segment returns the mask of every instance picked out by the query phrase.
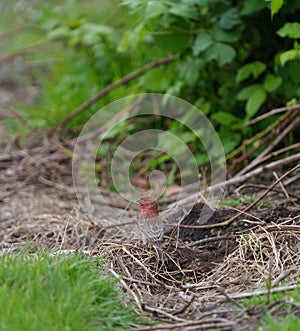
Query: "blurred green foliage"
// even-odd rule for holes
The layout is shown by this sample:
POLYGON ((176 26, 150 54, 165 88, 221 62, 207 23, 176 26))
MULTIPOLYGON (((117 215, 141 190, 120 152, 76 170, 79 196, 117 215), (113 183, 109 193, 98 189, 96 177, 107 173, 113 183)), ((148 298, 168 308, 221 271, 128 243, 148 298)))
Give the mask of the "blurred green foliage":
MULTIPOLYGON (((13 33, 9 39, 5 38, 10 20, 6 19, 0 26, 6 56, 20 52, 31 65, 34 80, 40 87, 40 94, 34 106, 17 107, 31 125, 44 129, 52 127, 78 106, 114 81, 156 59, 172 54, 178 55, 178 60, 168 65, 155 68, 127 84, 115 89, 69 123, 70 128, 81 125, 97 110, 111 102, 127 95, 144 92, 166 93, 179 97, 192 103, 208 116, 218 131, 226 153, 231 151, 245 139, 262 130, 261 124, 244 128, 243 123, 267 110, 296 102, 300 95, 300 25, 297 21, 300 13, 300 1, 291 0, 283 5, 281 0, 266 1, 258 0, 177 0, 169 1, 157 0, 89 1, 67 0, 47 2, 28 2, 28 8, 13 7, 18 21, 13 28, 20 27, 20 31, 13 33)), ((193 135, 187 136, 185 130, 175 124, 171 131, 189 143, 193 152, 201 153, 202 146, 197 144, 193 135)), ((122 132, 133 133, 136 129, 132 123, 127 127, 122 126, 122 132)), ((161 123, 156 123, 156 128, 169 129, 162 118, 161 123)), ((198 157, 199 166, 208 158, 198 157)), ((119 130, 113 138, 117 146, 119 130)))

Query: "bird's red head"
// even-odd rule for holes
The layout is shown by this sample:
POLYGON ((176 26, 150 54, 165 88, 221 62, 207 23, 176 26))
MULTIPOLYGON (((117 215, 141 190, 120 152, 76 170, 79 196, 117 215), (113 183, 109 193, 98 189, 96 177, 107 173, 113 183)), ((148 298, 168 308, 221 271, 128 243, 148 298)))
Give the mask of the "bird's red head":
POLYGON ((140 204, 141 208, 141 212, 150 212, 154 214, 158 215, 158 205, 157 201, 153 200, 151 197, 147 196, 142 196, 137 202, 140 204))

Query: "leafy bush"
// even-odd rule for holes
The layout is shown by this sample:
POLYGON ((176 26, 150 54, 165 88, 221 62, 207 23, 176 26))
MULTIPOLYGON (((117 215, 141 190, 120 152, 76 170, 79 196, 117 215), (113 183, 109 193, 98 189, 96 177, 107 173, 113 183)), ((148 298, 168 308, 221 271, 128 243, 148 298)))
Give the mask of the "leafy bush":
POLYGON ((140 23, 132 33, 145 36, 138 41, 151 45, 151 49, 159 48, 167 52, 175 52, 181 56, 172 74, 164 75, 163 84, 155 84, 162 75, 162 70, 156 73, 150 72, 142 84, 146 90, 174 94, 193 103, 212 119, 218 129, 224 144, 225 151, 228 152, 238 145, 243 137, 252 135, 257 129, 245 129, 242 123, 254 117, 260 112, 294 102, 300 97, 299 80, 300 61, 299 52, 299 45, 295 39, 299 39, 300 24, 295 22, 299 16, 300 3, 296 1, 289 2, 275 15, 283 3, 279 1, 272 1, 272 17, 266 1, 247 0, 243 1, 199 1, 195 0, 159 1, 123 0, 124 4, 140 17, 140 23))
MULTIPOLYGON (((32 63, 37 82, 41 87, 41 92, 35 106, 18 108, 25 118, 35 127, 50 128, 57 124, 69 113, 109 84, 155 59, 173 54, 178 56, 178 60, 166 66, 149 70, 136 79, 115 89, 67 124, 71 127, 80 126, 97 110, 111 102, 127 95, 144 92, 156 92, 174 95, 192 103, 208 116, 218 131, 226 153, 235 149, 243 139, 252 137, 271 122, 267 121, 247 128, 243 123, 267 110, 289 104, 295 104, 300 96, 300 48, 299 43, 300 25, 297 21, 300 13, 300 1, 292 0, 283 5, 281 0, 266 1, 254 0, 233 1, 229 0, 185 0, 163 1, 159 0, 145 1, 141 0, 103 1, 99 14, 92 9, 86 10, 87 2, 80 3, 75 0, 68 0, 58 6, 48 3, 36 4, 25 22, 26 29, 20 34, 38 31, 39 36, 35 56, 30 51, 25 58, 32 63), (41 66, 36 64, 39 57, 44 59, 41 66)), ((155 122, 157 129, 169 130, 189 145, 200 165, 208 159, 197 156, 206 152, 192 134, 188 135, 185 129, 175 122, 170 126, 166 126, 165 119, 155 122)), ((131 133, 150 125, 130 121, 121 131, 131 133)), ((24 39, 18 34, 15 43, 21 51, 24 39)), ((117 129, 116 134, 109 139, 117 146, 120 141, 117 129)), ((151 168, 155 167, 159 162, 151 162, 151 168)))

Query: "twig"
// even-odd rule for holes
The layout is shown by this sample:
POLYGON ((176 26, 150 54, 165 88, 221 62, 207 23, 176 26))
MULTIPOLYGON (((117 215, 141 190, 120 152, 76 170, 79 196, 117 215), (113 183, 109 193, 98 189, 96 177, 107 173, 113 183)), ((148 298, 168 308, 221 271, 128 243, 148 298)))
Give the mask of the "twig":
POLYGON ((224 288, 219 286, 218 288, 217 286, 217 290, 223 294, 228 300, 229 301, 234 305, 235 305, 239 308, 243 310, 245 309, 242 305, 237 302, 233 297, 228 294, 224 288))
POLYGON ((182 313, 187 310, 194 301, 196 299, 196 295, 194 294, 188 302, 179 309, 173 312, 173 314, 178 314, 182 313))
POLYGON ((0 202, 4 200, 4 199, 12 196, 16 194, 28 184, 37 174, 35 171, 34 173, 33 173, 27 177, 24 181, 19 184, 12 190, 6 193, 7 194, 0 195, 0 202))
POLYGON ((113 275, 115 276, 127 291, 131 294, 135 301, 141 313, 145 312, 144 311, 138 297, 137 296, 134 291, 132 291, 123 279, 111 268, 109 269, 112 274, 113 275))
POLYGON ((288 117, 290 113, 287 113, 280 117, 276 120, 272 124, 268 126, 260 132, 255 135, 252 137, 243 141, 242 144, 227 155, 227 159, 231 159, 238 154, 239 154, 246 151, 246 147, 251 145, 255 143, 258 140, 260 140, 270 132, 276 129, 276 128, 281 122, 283 120, 288 117))
POLYGON ((292 113, 286 118, 273 130, 265 137, 258 142, 258 145, 253 147, 247 151, 242 155, 234 160, 233 164, 238 164, 242 162, 264 145, 269 141, 272 139, 285 128, 286 128, 289 123, 292 122, 292 124, 293 124, 292 120, 298 115, 298 111, 292 113))
POLYGON ((272 141, 260 155, 256 158, 258 161, 268 154, 268 153, 272 151, 274 147, 280 143, 287 134, 295 128, 298 124, 300 120, 300 118, 297 118, 289 124, 277 137, 274 141, 272 141))
POLYGON ((72 119, 84 111, 89 107, 95 103, 102 97, 118 87, 126 84, 132 80, 139 76, 145 72, 151 69, 161 65, 165 65, 176 60, 178 58, 175 56, 167 56, 169 57, 162 58, 154 61, 135 71, 134 71, 120 79, 111 84, 110 84, 94 96, 86 101, 73 111, 67 115, 67 116, 51 130, 55 132, 63 127, 72 119))
POLYGON ((255 118, 249 121, 244 123, 244 126, 248 126, 256 123, 266 118, 279 113, 289 111, 295 111, 293 110, 299 111, 300 109, 300 104, 295 104, 297 105, 287 106, 283 107, 274 109, 255 118))
MULTIPOLYGON (((287 199, 290 199, 289 195, 286 190, 282 182, 279 182, 279 184, 283 192, 287 199)), ((276 172, 274 171, 273 170, 273 174, 276 180, 278 180, 279 177, 278 176, 276 172)))
POLYGON ((122 118, 125 114, 129 112, 140 104, 146 98, 143 95, 119 112, 104 124, 99 128, 96 129, 91 132, 84 134, 80 136, 76 139, 76 143, 83 143, 83 142, 91 140, 97 137, 110 127, 111 124, 115 123, 118 119, 122 118))
POLYGON ((131 277, 122 276, 124 277, 121 277, 125 280, 129 281, 129 282, 141 284, 151 286, 158 287, 162 286, 161 285, 154 283, 150 283, 152 282, 136 279, 135 279, 131 277))
MULTIPOLYGON (((292 155, 283 159, 272 162, 266 165, 260 167, 248 173, 241 176, 235 176, 232 178, 227 180, 210 186, 206 188, 207 193, 208 192, 217 189, 221 187, 226 186, 237 184, 245 181, 256 176, 265 171, 277 168, 279 166, 285 165, 298 160, 300 159, 300 153, 299 153, 292 155)), ((186 203, 194 200, 198 197, 199 193, 196 193, 189 196, 167 206, 170 208, 173 208, 180 205, 186 204, 186 203)), ((273 187, 269 189, 273 189, 273 187)), ((297 165, 296 170, 298 167, 297 165)))
POLYGON ((264 221, 257 217, 253 215, 252 215, 244 210, 242 210, 242 211, 237 208, 231 206, 230 209, 231 209, 249 217, 256 220, 257 221, 252 221, 244 219, 243 221, 246 223, 248 223, 258 225, 258 224, 261 225, 265 223, 264 221))
POLYGON ((49 160, 62 161, 71 157, 72 157, 72 152, 66 149, 61 148, 59 149, 57 145, 52 144, 50 145, 51 144, 47 145, 39 146, 28 149, 21 150, 10 153, 0 155, 0 162, 8 162, 14 160, 19 160, 29 155, 36 155, 47 154, 49 160))
POLYGON ((144 310, 147 311, 154 313, 153 312, 158 314, 169 318, 170 319, 181 322, 186 322, 186 320, 173 315, 160 309, 148 306, 149 305, 144 305, 144 310))
POLYGON ((300 147, 300 143, 294 143, 296 144, 289 145, 285 147, 278 150, 274 151, 269 154, 268 154, 263 158, 261 159, 259 163, 261 163, 273 157, 279 156, 278 155, 289 151, 293 149, 296 149, 300 147))
POLYGON ((134 284, 133 285, 140 296, 142 299, 142 295, 139 292, 138 288, 136 284, 137 283, 145 285, 154 286, 160 286, 160 285, 146 281, 135 279, 134 280, 128 268, 125 264, 122 257, 121 256, 117 256, 117 260, 121 268, 125 273, 127 276, 127 277, 125 276, 121 277, 125 280, 127 280, 134 284))
POLYGON ((300 270, 299 266, 293 266, 291 267, 285 271, 282 272, 273 282, 273 287, 277 285, 277 284, 285 279, 291 274, 297 271, 299 272, 300 270))
POLYGON ((238 218, 240 215, 249 210, 253 207, 264 197, 271 191, 274 186, 275 186, 280 182, 287 176, 299 168, 300 168, 300 164, 297 164, 296 166, 285 173, 273 183, 262 193, 248 206, 242 210, 237 214, 228 220, 226 221, 226 225, 229 224, 238 218))
POLYGON ((223 329, 221 330, 228 330, 228 327, 232 328, 235 324, 236 323, 225 319, 217 318, 212 318, 214 319, 206 320, 201 320, 189 321, 173 324, 158 324, 151 326, 143 326, 136 329, 134 330, 137 331, 155 331, 155 330, 159 331, 170 330, 189 331, 196 330, 194 331, 205 330, 216 330, 216 327, 221 328, 223 329))
POLYGON ((191 289, 195 288, 199 290, 210 289, 214 288, 218 288, 218 284, 217 286, 214 282, 210 282, 208 283, 198 283, 200 284, 194 283, 187 283, 182 285, 182 288, 185 289, 191 289))
MULTIPOLYGON (((234 191, 237 192, 238 192, 248 187, 256 188, 261 189, 267 189, 267 186, 262 184, 256 184, 248 183, 239 187, 234 191)), ((300 195, 294 194, 296 193, 288 192, 289 196, 290 196, 299 200, 300 200, 300 195)), ((278 189, 274 187, 272 190, 273 191, 277 193, 282 193, 282 190, 278 189)), ((290 183, 286 183, 289 181, 287 180, 282 183, 286 186, 290 183)), ((299 176, 300 178, 300 174, 299 172, 299 176)))
POLYGON ((16 27, 15 27, 5 32, 2 32, 0 36, 0 40, 7 39, 5 38, 10 38, 12 36, 24 31, 26 27, 24 26, 18 26, 16 27))
MULTIPOLYGON (((268 289, 263 289, 265 290, 259 290, 251 292, 237 293, 229 295, 231 299, 242 299, 251 297, 256 296, 264 295, 268 293, 268 289)), ((270 293, 275 293, 293 290, 294 289, 299 288, 299 285, 295 284, 296 285, 291 285, 282 287, 272 288, 270 291, 270 293)), ((225 299, 221 296, 217 296, 216 299, 221 299, 223 302, 224 300, 225 299)))
POLYGON ((264 231, 271 232, 285 232, 283 231, 292 232, 300 232, 300 226, 296 225, 275 225, 277 226, 272 226, 264 227, 263 230, 257 232, 266 232, 264 231))
POLYGON ((300 164, 299 164, 285 173, 273 183, 261 194, 260 194, 256 200, 242 210, 237 213, 236 215, 229 219, 220 223, 213 224, 209 224, 197 226, 193 226, 178 224, 173 225, 176 226, 187 228, 200 229, 205 229, 219 227, 226 226, 230 224, 243 214, 252 208, 265 196, 271 191, 274 186, 275 186, 283 179, 291 173, 295 171, 296 169, 300 168, 300 164))
POLYGON ((298 125, 300 118, 299 118, 289 124, 277 137, 277 138, 268 145, 259 156, 258 156, 250 163, 239 172, 238 175, 241 175, 247 172, 255 166, 260 163, 261 163, 265 156, 270 152, 271 152, 274 147, 279 144, 282 140, 292 129, 298 125))
MULTIPOLYGON (((274 187, 286 177, 291 173, 293 173, 296 169, 300 168, 300 164, 296 165, 296 166, 285 173, 273 183, 261 194, 258 197, 255 201, 241 211, 241 212, 245 212, 249 210, 253 207, 265 196, 271 191, 273 187, 274 187)), ((229 220, 227 221, 231 221, 231 222, 239 217, 241 213, 239 213, 229 220)))
MULTIPOLYGON (((289 185, 300 178, 300 171, 299 173, 288 179, 284 181, 284 185, 287 186, 289 185)), ((292 196, 294 196, 298 198, 299 200, 299 196, 294 194, 293 195, 290 193, 288 193, 292 196)))
POLYGON ((188 247, 197 246, 203 244, 220 240, 224 240, 233 239, 238 237, 238 235, 230 234, 232 235, 228 235, 218 236, 214 237, 206 238, 192 242, 187 244, 188 247))
POLYGON ((66 185, 57 183, 49 180, 41 176, 39 176, 38 181, 39 182, 42 184, 47 186, 57 188, 55 189, 66 191, 68 193, 75 193, 74 188, 66 185))
POLYGON ((126 253, 139 265, 145 270, 147 274, 149 274, 152 279, 153 279, 161 285, 165 286, 165 284, 157 279, 155 277, 145 265, 139 260, 134 256, 124 247, 122 247, 122 250, 126 253))
POLYGON ((22 124, 32 131, 36 131, 36 128, 35 128, 28 123, 24 118, 25 117, 22 117, 11 105, 10 109, 10 113, 11 112, 13 117, 14 117, 22 124))

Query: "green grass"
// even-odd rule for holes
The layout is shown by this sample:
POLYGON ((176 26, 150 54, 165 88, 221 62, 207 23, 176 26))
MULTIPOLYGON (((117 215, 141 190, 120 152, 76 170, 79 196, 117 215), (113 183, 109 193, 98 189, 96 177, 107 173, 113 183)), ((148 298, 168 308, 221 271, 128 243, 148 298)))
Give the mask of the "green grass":
POLYGON ((71 256, 50 256, 44 253, 38 253, 36 257, 23 253, 19 253, 13 257, 5 255, 0 258, 0 330, 21 331, 66 330, 70 331, 115 330, 129 330, 133 323, 141 322, 141 317, 133 313, 133 307, 127 307, 121 302, 122 295, 116 286, 116 282, 109 277, 101 264, 101 258, 91 258, 76 254, 71 256))
POLYGON ((263 313, 260 324, 257 330, 272 331, 289 331, 300 330, 300 316, 296 316, 293 311, 300 302, 300 287, 296 288, 296 289, 284 292, 270 294, 270 300, 268 305, 267 295, 255 296, 249 299, 244 300, 242 304, 249 309, 255 308, 257 310, 262 309, 263 313), (273 307, 277 305, 278 308, 276 313, 272 315, 269 311, 269 307, 273 307), (279 312, 281 316, 276 316, 279 312))
POLYGON ((300 317, 292 314, 290 314, 287 316, 282 317, 278 319, 274 319, 274 317, 273 316, 269 314, 265 319, 263 324, 262 322, 262 330, 267 331, 292 331, 299 330, 300 326, 300 317))
MULTIPOLYGON (((243 195, 243 202, 237 198, 229 197, 226 199, 221 201, 219 205, 226 206, 241 207, 245 205, 246 204, 250 204, 256 200, 256 198, 248 195, 243 195)), ((257 205, 260 206, 268 206, 269 204, 269 200, 268 202, 267 198, 264 198, 260 201, 259 201, 257 205)))

